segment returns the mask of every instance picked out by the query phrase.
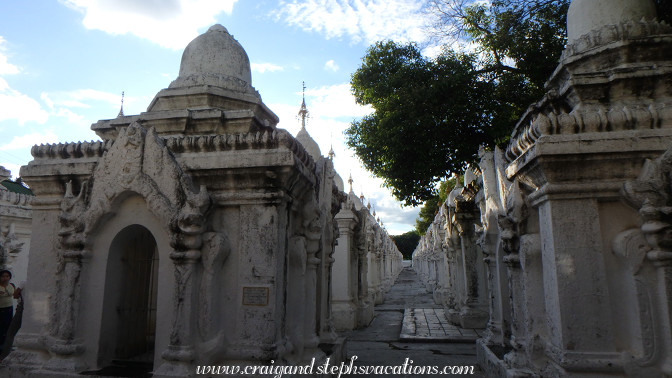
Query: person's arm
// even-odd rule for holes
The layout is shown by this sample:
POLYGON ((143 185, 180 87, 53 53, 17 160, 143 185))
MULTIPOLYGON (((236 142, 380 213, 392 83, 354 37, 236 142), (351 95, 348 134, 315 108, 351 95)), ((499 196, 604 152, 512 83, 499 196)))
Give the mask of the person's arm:
POLYGON ((14 299, 17 299, 21 297, 22 287, 26 286, 25 285, 25 281, 22 281, 19 287, 15 287, 15 290, 13 296, 14 299))

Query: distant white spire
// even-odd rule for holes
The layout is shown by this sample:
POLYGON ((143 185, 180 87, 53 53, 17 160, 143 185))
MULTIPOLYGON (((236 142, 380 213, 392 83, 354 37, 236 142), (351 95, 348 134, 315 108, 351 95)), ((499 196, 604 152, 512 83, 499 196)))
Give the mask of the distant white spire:
POLYGON ((120 110, 117 117, 121 117, 124 116, 123 106, 124 102, 124 91, 122 91, 121 98, 121 105, 120 110))
POLYGON ((306 87, 305 84, 305 80, 302 84, 303 89, 303 93, 302 97, 303 97, 302 103, 298 115, 300 117, 301 121, 302 129, 305 130, 306 120, 308 117, 309 119, 309 113, 306 106, 305 99, 305 91, 306 87))

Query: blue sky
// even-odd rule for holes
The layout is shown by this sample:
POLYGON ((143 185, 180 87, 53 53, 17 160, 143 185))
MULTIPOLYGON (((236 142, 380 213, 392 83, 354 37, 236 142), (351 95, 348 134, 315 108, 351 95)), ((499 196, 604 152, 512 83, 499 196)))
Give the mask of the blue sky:
POLYGON ((0 2, 0 164, 11 170, 14 177, 18 176, 19 167, 31 160, 30 147, 35 144, 98 139, 89 126, 97 120, 115 118, 119 111, 121 92, 125 92, 124 111, 126 115, 143 113, 156 93, 177 77, 182 52, 187 43, 216 23, 223 24, 245 49, 252 64, 252 85, 259 91, 265 104, 280 117, 279 126, 295 135, 301 127, 296 117, 301 101, 302 80, 306 83, 306 102, 311 115, 306 128, 326 155, 332 144, 336 155, 334 162, 348 189, 347 178, 352 173, 355 193, 364 195, 373 205, 388 231, 394 235, 413 229, 418 208, 402 208, 381 185, 382 181, 371 177, 345 145, 343 133, 351 121, 369 113, 370 109, 356 105, 350 93, 349 80, 370 45, 379 40, 414 41, 427 44, 426 23, 428 18, 423 11, 425 0, 318 0, 271 1, 233 0, 37 0, 31 1, 5 0, 0 2))

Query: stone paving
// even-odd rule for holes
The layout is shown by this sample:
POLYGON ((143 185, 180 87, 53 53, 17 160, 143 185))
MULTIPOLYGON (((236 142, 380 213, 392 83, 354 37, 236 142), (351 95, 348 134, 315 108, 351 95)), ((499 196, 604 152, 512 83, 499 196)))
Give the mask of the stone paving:
POLYGON ((404 313, 400 340, 406 341, 467 342, 474 342, 481 337, 483 331, 476 329, 463 329, 448 323, 443 309, 435 309, 431 308, 427 309, 421 308, 419 309, 407 308, 404 313))
MULTIPOLYGON (((460 333, 459 337, 452 333, 454 328, 466 335, 471 331, 478 335, 477 331, 459 329, 446 324, 441 335, 436 329, 436 338, 424 338, 416 331, 423 327, 422 323, 433 324, 432 329, 436 328, 435 323, 442 324, 438 318, 443 310, 441 306, 436 305, 412 268, 404 268, 385 297, 384 303, 375 307, 375 316, 369 327, 347 333, 347 347, 348 358, 357 357, 354 364, 358 366, 400 366, 405 364, 417 369, 427 366, 436 367, 440 370, 450 366, 467 367, 468 371, 474 366, 472 376, 481 377, 485 376, 476 364, 476 348, 472 337, 466 338, 460 333), (408 320, 407 324, 415 323, 416 333, 409 338, 402 338, 402 325, 406 308, 412 311, 417 319, 419 313, 425 314, 422 322, 408 320), (435 315, 437 319, 433 318, 431 314, 435 315)), ((419 374, 371 374, 366 377, 437 377, 446 375, 434 374, 419 374)))

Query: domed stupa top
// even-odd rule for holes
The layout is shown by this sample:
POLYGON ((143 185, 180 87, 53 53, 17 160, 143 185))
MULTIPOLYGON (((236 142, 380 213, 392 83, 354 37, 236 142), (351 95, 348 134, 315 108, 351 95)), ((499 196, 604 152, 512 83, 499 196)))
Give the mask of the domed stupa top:
POLYGON ((233 38, 224 26, 217 24, 209 28, 207 32, 197 37, 188 44, 183 53, 178 78, 170 84, 170 88, 183 87, 198 85, 211 85, 246 92, 255 91, 251 86, 251 72, 249 59, 245 51, 238 41, 233 38))
POLYGON ((335 172, 334 177, 334 182, 336 186, 340 192, 344 192, 344 184, 343 180, 337 172, 335 172))
POLYGON ((570 5, 567 17, 567 23, 568 43, 571 44, 582 36, 608 25, 617 25, 624 22, 631 21, 638 21, 643 18, 650 21, 656 17, 656 8, 653 0, 573 0, 570 5))
POLYGON ((321 156, 321 151, 318 144, 316 142, 308 133, 303 126, 296 136, 296 140, 298 140, 304 148, 309 155, 316 161, 321 156))

